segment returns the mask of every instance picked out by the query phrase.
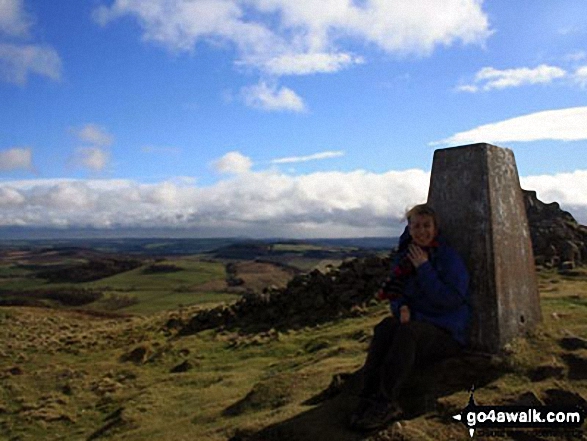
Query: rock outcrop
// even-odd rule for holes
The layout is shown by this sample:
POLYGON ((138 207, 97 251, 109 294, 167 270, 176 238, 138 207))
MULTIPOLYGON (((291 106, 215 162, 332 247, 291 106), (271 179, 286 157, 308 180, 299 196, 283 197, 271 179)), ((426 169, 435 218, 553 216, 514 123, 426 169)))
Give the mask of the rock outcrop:
POLYGON ((529 223, 534 255, 537 264, 549 267, 561 267, 568 269, 587 261, 587 227, 579 224, 571 214, 561 209, 557 202, 546 204, 538 199, 535 191, 523 190, 525 205, 529 223))

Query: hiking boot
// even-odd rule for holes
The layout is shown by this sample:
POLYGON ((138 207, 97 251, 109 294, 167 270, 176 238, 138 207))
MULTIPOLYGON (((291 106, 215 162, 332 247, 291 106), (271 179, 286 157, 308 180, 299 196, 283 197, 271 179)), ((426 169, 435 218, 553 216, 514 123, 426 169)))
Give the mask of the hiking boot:
POLYGON ((403 412, 400 407, 396 402, 382 401, 376 401, 373 405, 368 407, 361 418, 355 422, 354 426, 356 429, 368 431, 373 430, 380 429, 388 423, 399 418, 403 412))

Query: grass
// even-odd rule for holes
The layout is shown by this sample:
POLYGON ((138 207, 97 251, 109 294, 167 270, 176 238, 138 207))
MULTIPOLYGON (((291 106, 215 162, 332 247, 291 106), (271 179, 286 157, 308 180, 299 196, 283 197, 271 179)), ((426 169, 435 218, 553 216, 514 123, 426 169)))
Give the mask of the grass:
MULTIPOLYGON (((161 289, 162 280, 145 283, 141 269, 92 284, 139 296, 143 303, 129 307, 127 311, 149 311, 150 315, 122 317, 99 317, 76 311, 0 307, 0 439, 27 440, 95 439, 106 440, 185 440, 224 441, 236 434, 254 433, 274 424, 282 431, 282 436, 268 437, 266 441, 297 439, 311 429, 325 435, 304 439, 354 441, 365 438, 344 430, 343 418, 350 403, 335 399, 319 405, 304 404, 328 387, 334 375, 356 371, 363 364, 371 330, 388 313, 385 304, 372 307, 365 316, 332 321, 319 326, 284 332, 271 331, 253 335, 211 329, 188 337, 177 338, 164 329, 164 324, 172 317, 188 319, 199 306, 186 306, 178 310, 154 312, 193 296, 214 301, 220 294, 213 292, 177 292, 161 289), (123 361, 137 348, 143 349, 144 358, 136 361, 123 361), (171 369, 187 361, 192 367, 183 373, 171 373, 171 369), (136 289, 131 291, 126 283, 135 283, 136 289)), ((556 363, 563 365, 567 352, 558 344, 561 338, 570 334, 587 338, 586 304, 587 294, 587 276, 565 277, 553 272, 540 272, 543 323, 526 338, 517 339, 509 346, 507 355, 493 358, 488 362, 496 371, 488 382, 478 385, 475 396, 478 405, 507 403, 525 393, 532 392, 541 397, 552 387, 577 392, 587 398, 587 380, 571 380, 565 376, 533 382, 529 378, 537 366, 556 363)), ((443 419, 452 411, 460 411, 468 402, 468 387, 432 400, 429 411, 402 424, 404 439, 466 439, 464 426, 443 419)), ((191 286, 209 282, 220 274, 218 265, 179 259, 171 263, 183 267, 183 272, 158 274, 174 286, 191 286)))
POLYGON ((172 264, 182 268, 182 271, 169 273, 149 274, 144 273, 145 266, 93 282, 83 284, 88 287, 106 290, 118 291, 130 289, 134 291, 162 291, 173 289, 178 286, 193 286, 205 283, 211 280, 224 279, 225 276, 224 267, 221 263, 215 262, 207 262, 193 261, 186 259, 171 260, 172 264))
MULTIPOLYGON (((205 262, 188 259, 178 259, 168 262, 182 269, 181 271, 166 273, 148 274, 144 272, 146 265, 130 271, 83 285, 95 289, 102 290, 106 295, 121 294, 136 297, 138 303, 121 309, 126 312, 148 314, 163 310, 177 308, 184 305, 206 304, 210 306, 223 302, 229 302, 238 299, 237 295, 211 291, 202 292, 197 288, 206 283, 214 281, 224 281, 225 275, 224 265, 218 262, 205 262)), ((101 306, 99 302, 95 306, 98 310, 101 306)))
MULTIPOLYGON (((221 292, 190 292, 184 293, 152 291, 132 292, 138 298, 138 303, 121 309, 121 311, 131 313, 150 314, 165 310, 177 308, 183 306, 204 305, 208 307, 212 307, 222 303, 230 303, 240 298, 240 295, 221 292)), ((96 309, 100 309, 100 305, 97 301, 96 309)))
POLYGON ((81 283, 50 283, 34 277, 35 272, 15 265, 0 265, 0 289, 17 291, 32 290, 67 290, 73 288, 86 288, 104 292, 104 297, 89 307, 93 309, 112 309, 118 305, 122 305, 119 310, 131 313, 149 314, 188 305, 205 305, 212 306, 224 302, 231 302, 237 299, 238 295, 226 292, 224 264, 217 262, 210 262, 187 257, 160 262, 158 264, 172 264, 182 269, 176 272, 149 274, 144 270, 152 263, 148 263, 138 268, 93 282, 81 283), (112 302, 112 298, 129 300, 126 307, 124 302, 112 302), (212 282, 215 289, 206 289, 212 282))
POLYGON ((9 332, 17 333, 0 368, 3 373, 11 366, 6 361, 23 354, 22 361, 17 363, 23 374, 5 376, 0 402, 9 412, 0 414, 0 425, 8 436, 24 440, 35 439, 42 434, 44 439, 75 439, 83 432, 84 438, 103 425, 105 418, 117 408, 123 407, 124 429, 117 437, 115 429, 107 439, 176 439, 179 432, 187 439, 222 440, 242 426, 253 428, 294 415, 300 403, 327 386, 333 373, 358 368, 364 355, 365 343, 348 341, 344 336, 373 325, 380 318, 376 315, 265 338, 244 337, 237 334, 208 331, 177 340, 170 340, 159 330, 168 315, 160 314, 150 318, 110 319, 90 319, 77 313, 19 308, 2 311, 1 341, 6 341, 9 332), (139 345, 149 345, 151 356, 145 364, 122 363, 120 356, 139 345), (253 390, 257 391, 257 405, 228 417, 223 413, 253 390), (195 367, 186 373, 170 374, 169 370, 187 358, 195 367), (329 342, 325 347, 309 352, 302 350, 318 340, 329 342), (44 416, 50 409, 56 419, 44 416), (268 397, 277 396, 273 403, 268 397))
POLYGON ((309 251, 321 250, 325 250, 325 247, 309 244, 282 243, 278 243, 273 245, 272 247, 274 251, 285 252, 292 252, 299 253, 309 251))

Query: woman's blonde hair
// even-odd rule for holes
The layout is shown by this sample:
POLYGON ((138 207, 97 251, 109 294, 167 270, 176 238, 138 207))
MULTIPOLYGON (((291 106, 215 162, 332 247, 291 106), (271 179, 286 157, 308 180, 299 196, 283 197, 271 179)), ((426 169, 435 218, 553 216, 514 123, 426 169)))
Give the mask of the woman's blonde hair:
POLYGON ((406 214, 406 218, 409 224, 412 217, 415 216, 420 215, 420 216, 424 215, 432 217, 435 227, 438 227, 437 216, 435 211, 427 204, 420 204, 415 206, 408 210, 406 214))

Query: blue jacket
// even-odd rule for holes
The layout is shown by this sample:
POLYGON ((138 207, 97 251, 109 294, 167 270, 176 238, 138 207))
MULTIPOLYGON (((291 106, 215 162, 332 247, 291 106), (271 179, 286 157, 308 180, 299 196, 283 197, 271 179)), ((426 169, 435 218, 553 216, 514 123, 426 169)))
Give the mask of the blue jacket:
MULTIPOLYGON (((467 330, 470 316, 469 299, 469 276, 463 261, 453 248, 447 245, 441 236, 437 236, 438 247, 431 248, 429 260, 421 265, 406 281, 403 294, 399 299, 391 301, 391 308, 394 316, 399 317, 399 307, 406 304, 410 309, 412 320, 429 322, 450 332, 453 338, 462 345, 466 345, 467 337, 467 330)), ((400 239, 400 248, 404 247, 411 238, 407 227, 400 239)))

